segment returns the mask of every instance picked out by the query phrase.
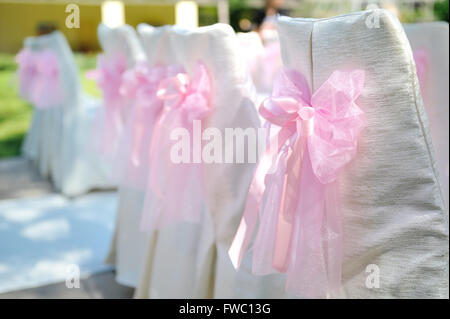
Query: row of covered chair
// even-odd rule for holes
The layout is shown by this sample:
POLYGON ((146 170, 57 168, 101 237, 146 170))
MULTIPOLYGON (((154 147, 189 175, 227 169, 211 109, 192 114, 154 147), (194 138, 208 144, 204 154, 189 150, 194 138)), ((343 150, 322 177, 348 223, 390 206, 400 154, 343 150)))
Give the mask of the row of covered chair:
MULTIPOLYGON (((79 152, 74 145, 88 145, 90 153, 109 169, 110 177, 119 188, 119 201, 116 227, 107 262, 115 265, 117 282, 136 288, 135 296, 141 298, 200 298, 383 297, 442 297, 448 295, 448 191, 448 115, 448 71, 448 23, 402 26, 390 12, 377 10, 380 28, 368 28, 366 22, 375 12, 364 11, 326 19, 278 18, 279 47, 270 47, 253 62, 251 53, 242 54, 246 36, 237 36, 229 25, 220 24, 188 30, 177 26, 153 27, 142 23, 135 30, 128 25, 112 29, 100 24, 98 34, 103 51, 96 70, 89 74, 98 81, 104 97, 98 112, 77 113, 81 117, 92 116, 93 128, 69 127, 68 133, 58 134, 60 150, 52 153, 79 152), (273 138, 284 141, 274 154, 269 150, 260 155, 258 163, 219 162, 176 165, 170 161, 171 131, 180 126, 192 133, 192 119, 202 122, 202 130, 213 128, 224 137, 226 129, 255 129, 265 127, 273 138), (379 271, 381 285, 367 285, 368 268, 374 265, 379 271), (97 125, 97 149, 88 137, 69 144, 74 137, 91 131, 97 125), (413 50, 426 52, 420 64, 414 60, 413 50), (273 70, 280 50, 282 66, 275 77, 273 70), (435 41, 447 41, 438 51, 435 41), (272 162, 273 173, 263 165, 272 162), (264 63, 269 63, 267 72, 261 72, 264 63), (267 85, 274 87, 272 93, 267 92, 267 85), (255 79, 266 77, 259 85, 255 79)), ((40 114, 60 114, 65 108, 36 109, 25 146, 26 154, 33 154, 31 138, 45 139, 40 114)), ((52 170, 52 177, 70 173, 81 181, 91 178, 67 166, 52 170)), ((236 139, 234 147, 238 148, 248 142, 236 139)), ((64 157, 59 163, 75 161, 64 157)))

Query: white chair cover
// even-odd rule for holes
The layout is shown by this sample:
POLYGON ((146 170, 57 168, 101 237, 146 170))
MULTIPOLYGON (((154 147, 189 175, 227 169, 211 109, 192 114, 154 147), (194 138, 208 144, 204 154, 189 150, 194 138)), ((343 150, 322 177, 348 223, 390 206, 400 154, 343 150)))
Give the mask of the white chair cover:
MULTIPOLYGON (((337 69, 362 68, 366 73, 365 88, 358 103, 365 112, 368 123, 360 139, 358 155, 340 177, 343 223, 343 286, 340 297, 357 298, 385 298, 444 297, 448 295, 448 213, 444 208, 444 200, 437 176, 427 119, 421 98, 411 50, 402 27, 396 17, 383 10, 359 12, 321 20, 280 18, 278 24, 284 66, 302 72, 306 77, 313 92, 337 69), (379 270, 380 288, 366 286, 368 265, 375 265, 379 270), (365 23, 375 15, 380 19, 380 28, 369 28, 365 23)), ((251 257, 250 252, 246 257, 235 281, 233 297, 283 297, 284 275, 263 276, 259 281, 253 279, 250 273, 251 257)))
POLYGON ((88 141, 93 128, 96 124, 94 120, 96 112, 100 106, 97 102, 82 95, 80 82, 77 67, 73 55, 67 42, 62 33, 56 31, 50 34, 26 40, 25 46, 29 47, 28 43, 32 42, 31 49, 37 51, 48 49, 54 52, 58 58, 58 62, 61 85, 63 92, 63 105, 45 110, 34 110, 32 124, 28 132, 24 147, 25 156, 31 153, 27 150, 36 149, 33 145, 34 136, 39 136, 39 143, 36 160, 42 175, 46 177, 51 176, 55 188, 68 196, 76 196, 84 193, 93 188, 109 188, 113 187, 110 177, 108 168, 97 155, 91 151, 88 141))
POLYGON ((427 56, 427 60, 424 81, 422 91, 422 96, 429 121, 432 140, 436 155, 436 161, 445 195, 447 208, 449 204, 449 89, 449 27, 447 22, 432 22, 428 23, 410 24, 404 26, 408 38, 413 51, 418 50, 424 50, 427 56))
POLYGON ((103 24, 99 24, 97 32, 99 41, 104 54, 109 55, 113 55, 120 52, 127 60, 128 67, 133 67, 137 61, 144 61, 146 59, 142 44, 134 28, 129 25, 122 25, 115 28, 111 28, 103 24))

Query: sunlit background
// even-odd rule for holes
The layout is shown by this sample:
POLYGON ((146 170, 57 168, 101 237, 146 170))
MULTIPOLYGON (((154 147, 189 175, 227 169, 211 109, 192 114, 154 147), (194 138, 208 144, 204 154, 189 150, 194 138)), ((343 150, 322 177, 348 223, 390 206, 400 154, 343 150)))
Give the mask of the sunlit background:
MULTIPOLYGON (((32 108, 19 98, 12 83, 16 66, 12 58, 23 45, 23 39, 28 36, 43 34, 55 29, 62 31, 76 54, 82 76, 85 70, 95 66, 95 53, 100 49, 97 37, 97 25, 102 22, 110 26, 115 26, 126 23, 134 27, 143 22, 156 26, 167 24, 178 24, 188 27, 202 26, 219 22, 230 23, 237 32, 248 31, 254 28, 254 23, 258 10, 264 7, 265 0, 205 0, 187 1, 165 0, 126 0, 120 1, 82 0, 72 1, 50 0, 0 0, 0 157, 17 156, 20 150, 20 144, 27 129, 32 108), (80 29, 65 28, 66 13, 65 8, 68 3, 76 3, 80 9, 80 29)), ((448 7, 449 1, 421 0, 387 0, 383 1, 355 0, 285 0, 282 8, 288 10, 290 16, 322 18, 349 12, 362 10, 372 5, 386 8, 395 12, 404 23, 440 20, 448 21, 449 17, 448 7)), ((98 95, 94 82, 82 80, 85 90, 90 94, 98 95)))

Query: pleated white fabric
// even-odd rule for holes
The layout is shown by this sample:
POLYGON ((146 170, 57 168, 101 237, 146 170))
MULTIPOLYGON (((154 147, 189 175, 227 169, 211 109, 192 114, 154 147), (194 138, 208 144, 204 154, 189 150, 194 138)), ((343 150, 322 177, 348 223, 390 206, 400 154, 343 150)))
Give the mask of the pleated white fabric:
MULTIPOLYGON (((384 10, 359 12, 327 19, 296 19, 281 17, 278 22, 283 61, 285 66, 304 73, 314 92, 337 69, 361 68, 366 71, 366 85, 358 103, 367 115, 367 126, 361 136, 358 154, 340 178, 340 188, 343 212, 343 285, 340 297, 352 298, 442 298, 448 296, 448 212, 444 207, 443 193, 439 183, 427 118, 421 97, 411 49, 402 27, 396 17, 384 10), (380 20, 380 28, 370 28, 366 22, 375 16, 380 20), (373 277, 379 275, 379 288, 366 283, 373 277)), ((233 297, 291 297, 283 295, 284 275, 262 276, 258 283, 250 274, 251 257, 249 253, 236 277, 233 297)))
POLYGON ((429 22, 431 23, 408 24, 404 26, 408 38, 413 51, 420 50, 424 50, 427 60, 423 86, 421 91, 426 111, 429 121, 432 140, 436 156, 436 163, 439 171, 448 209, 449 205, 449 89, 449 26, 447 22, 429 22))
MULTIPOLYGON (((116 281, 124 285, 135 287, 138 285, 142 272, 148 248, 154 246, 156 242, 156 235, 152 233, 148 233, 140 231, 140 222, 144 200, 145 192, 145 188, 139 187, 134 187, 128 184, 123 184, 119 186, 119 200, 115 232, 110 248, 107 263, 114 264, 116 268, 116 281)), ((166 26, 155 28, 145 24, 138 26, 139 39, 143 49, 144 55, 144 59, 151 65, 155 65, 159 63, 165 63, 168 42, 166 38, 168 31, 171 27, 166 26)), ((144 176, 148 174, 148 165, 143 164, 139 168, 139 175, 144 176)), ((136 62, 142 58, 137 56, 136 62)), ((124 134, 130 133, 125 130, 124 134)))
MULTIPOLYGON (((242 212, 248 187, 252 176, 254 164, 207 164, 206 175, 208 194, 207 203, 203 210, 203 218, 200 224, 181 223, 167 227, 157 232, 157 240, 148 245, 144 271, 136 291, 136 297, 143 298, 208 298, 229 295, 228 279, 233 277, 234 270, 228 257, 227 252, 242 212)), ((240 54, 238 41, 234 32, 229 25, 218 24, 189 31, 175 26, 166 34, 170 45, 166 52, 159 51, 160 62, 181 64, 189 74, 193 74, 197 61, 201 61, 205 64, 212 79, 214 111, 208 120, 208 126, 218 128, 223 134, 225 128, 257 128, 259 123, 254 104, 254 89, 244 60, 240 54)))
POLYGON ((95 123, 95 114, 100 108, 99 102, 82 94, 81 84, 73 54, 67 42, 62 33, 55 31, 50 34, 26 39, 24 46, 34 51, 51 50, 57 56, 61 85, 64 97, 62 105, 44 110, 34 109, 32 123, 25 139, 23 150, 25 156, 36 161, 42 176, 51 178, 57 190, 68 196, 76 196, 84 193, 91 189, 113 188, 109 170, 98 155, 91 151, 90 146, 88 142, 95 123))

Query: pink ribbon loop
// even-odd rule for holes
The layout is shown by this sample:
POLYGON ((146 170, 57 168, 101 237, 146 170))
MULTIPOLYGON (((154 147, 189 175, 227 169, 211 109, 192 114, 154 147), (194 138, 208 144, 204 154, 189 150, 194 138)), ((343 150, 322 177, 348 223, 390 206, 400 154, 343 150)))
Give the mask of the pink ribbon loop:
POLYGON ((286 290, 304 297, 317 297, 324 296, 340 287, 342 255, 341 240, 342 236, 339 199, 335 182, 341 171, 356 155, 358 138, 365 125, 364 113, 355 102, 363 90, 365 74, 363 70, 345 71, 335 71, 325 83, 310 97, 309 88, 305 79, 300 73, 285 69, 280 72, 275 81, 272 96, 264 101, 260 108, 261 115, 271 123, 281 127, 279 132, 260 161, 251 184, 242 220, 229 251, 229 255, 235 268, 239 267, 250 242, 259 217, 260 221, 253 248, 253 274, 265 275, 276 271, 287 273, 286 290))
POLYGON ((19 65, 19 77, 20 95, 31 102, 36 108, 43 109, 60 106, 62 102, 63 96, 60 80, 58 58, 52 51, 48 50, 37 52, 33 52, 27 49, 22 49, 16 57, 16 61, 19 65))
POLYGON ((211 99, 211 80, 205 66, 199 62, 196 67, 196 74, 192 78, 179 67, 170 65, 167 69, 167 78, 160 82, 156 95, 165 104, 159 115, 153 133, 150 149, 149 180, 151 192, 157 199, 147 195, 144 204, 143 216, 141 222, 141 230, 153 230, 169 224, 185 221, 197 223, 200 219, 205 199, 203 183, 203 171, 201 163, 195 161, 195 155, 186 162, 177 163, 173 161, 170 141, 172 134, 176 130, 181 129, 188 133, 190 139, 187 146, 195 154, 195 139, 201 142, 201 137, 194 136, 194 120, 206 120, 213 110, 211 99), (155 201, 160 201, 159 207, 155 208, 155 201))

